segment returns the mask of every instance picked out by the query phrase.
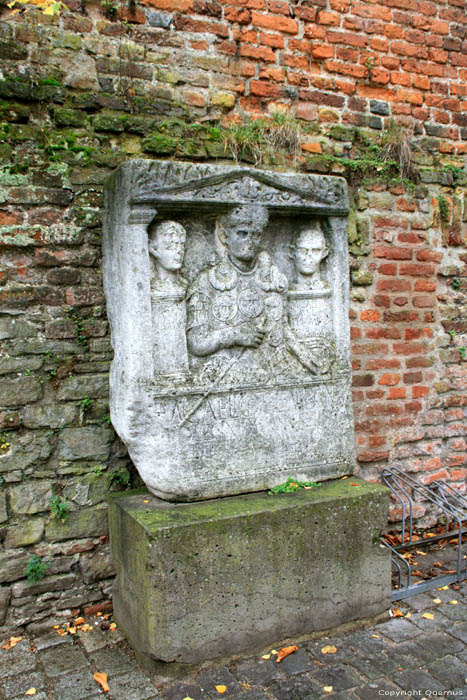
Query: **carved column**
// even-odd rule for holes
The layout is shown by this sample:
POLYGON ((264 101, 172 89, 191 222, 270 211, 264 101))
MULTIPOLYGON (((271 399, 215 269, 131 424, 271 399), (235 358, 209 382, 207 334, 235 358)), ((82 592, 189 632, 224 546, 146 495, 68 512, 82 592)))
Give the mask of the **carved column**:
POLYGON ((182 381, 189 376, 188 358, 186 338, 186 313, 185 290, 166 292, 153 288, 151 288, 151 301, 153 328, 153 351, 155 374, 155 379, 170 379, 174 381, 182 381))

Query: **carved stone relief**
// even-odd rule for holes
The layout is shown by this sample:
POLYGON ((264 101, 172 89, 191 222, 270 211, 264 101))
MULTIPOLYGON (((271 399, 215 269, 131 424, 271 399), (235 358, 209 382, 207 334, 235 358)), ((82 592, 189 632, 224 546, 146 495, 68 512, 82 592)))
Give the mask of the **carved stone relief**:
POLYGON ((268 173, 251 169, 157 162, 133 161, 120 168, 107 186, 104 244, 104 276, 115 355, 111 375, 111 418, 149 489, 159 497, 177 500, 194 500, 269 488, 291 476, 303 479, 326 480, 353 471, 353 421, 349 397, 350 379, 349 360, 345 182, 339 178, 268 173))

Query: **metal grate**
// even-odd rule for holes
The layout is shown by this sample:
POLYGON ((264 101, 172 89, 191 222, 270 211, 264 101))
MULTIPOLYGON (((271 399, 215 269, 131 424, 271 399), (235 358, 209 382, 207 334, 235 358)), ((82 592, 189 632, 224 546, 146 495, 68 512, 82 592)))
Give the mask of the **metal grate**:
POLYGON ((467 561, 462 554, 462 536, 467 533, 467 500, 446 483, 440 480, 433 482, 428 486, 419 483, 397 468, 383 471, 382 480, 390 489, 395 499, 400 503, 402 511, 402 543, 394 546, 383 537, 382 542, 392 551, 392 564, 396 573, 397 585, 392 594, 392 601, 399 600, 419 593, 467 578, 467 561), (456 572, 430 578, 422 582, 413 582, 413 574, 410 561, 402 555, 401 551, 409 550, 414 547, 421 550, 438 541, 457 538, 456 572), (414 538, 414 508, 424 501, 428 501, 435 505, 437 513, 445 516, 445 531, 439 535, 423 538, 414 538))

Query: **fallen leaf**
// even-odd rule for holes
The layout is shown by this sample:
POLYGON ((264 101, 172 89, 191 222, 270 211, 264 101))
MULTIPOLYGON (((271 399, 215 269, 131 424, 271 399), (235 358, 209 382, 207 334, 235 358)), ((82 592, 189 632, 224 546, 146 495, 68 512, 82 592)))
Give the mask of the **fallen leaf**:
POLYGON ((453 605, 457 605, 458 603, 459 602, 455 599, 453 599, 449 601, 449 604, 453 605))
POLYGON ((32 696, 36 694, 36 688, 32 687, 24 693, 26 694, 24 695, 31 696, 32 696))
POLYGON ((444 574, 453 574, 457 573, 456 570, 444 570, 444 574))
POLYGON ((261 658, 265 660, 269 660, 271 658, 271 654, 270 653, 268 654, 262 655, 262 657, 261 658))
POLYGON ((337 648, 335 646, 331 645, 326 645, 321 649, 321 653, 324 654, 334 654, 337 652, 337 648))
POLYGON ((442 602, 440 598, 438 597, 436 598, 434 598, 433 601, 434 603, 439 604, 442 602))
POLYGON ((411 613, 409 612, 407 612, 405 616, 405 618, 409 618, 411 617, 411 613))
POLYGON ((103 615, 104 614, 100 611, 95 614, 99 617, 103 615))
POLYGON ((182 699, 184 700, 193 700, 193 699, 187 696, 184 698, 182 699))
POLYGON ((76 631, 76 627, 72 626, 73 627, 69 627, 68 632, 69 634, 74 635, 75 635, 77 630, 76 631))
POLYGON ((430 613, 423 613, 422 616, 423 618, 431 620, 434 619, 434 614, 430 613))
POLYGON ((323 690, 327 693, 331 693, 333 689, 333 686, 324 686, 323 690))
POLYGON ((115 624, 114 622, 110 624, 109 628, 112 632, 113 631, 117 628, 116 622, 115 624))
POLYGON ((149 503, 149 499, 143 499, 143 503, 149 503))
POLYGON ((276 663, 278 663, 291 654, 297 651, 298 651, 298 646, 294 645, 284 647, 280 649, 277 655, 276 663))
POLYGON ((3 644, 1 648, 5 650, 8 650, 15 647, 23 638, 23 636, 19 636, 21 637, 11 637, 3 644))
POLYGON ((391 610, 392 614, 392 617, 403 617, 404 615, 404 614, 399 608, 395 608, 391 610))
POLYGON ((444 585, 446 586, 438 587, 438 590, 449 590, 449 586, 448 585, 444 585))
POLYGON ((224 694, 226 692, 227 688, 225 685, 216 685, 215 687, 216 691, 220 694, 224 694))
POLYGON ((434 567, 441 568, 443 567, 442 563, 439 561, 435 561, 433 564, 434 567))
POLYGON ((93 627, 92 626, 88 624, 85 624, 80 627, 81 631, 92 631, 93 629, 93 627))
POLYGON ((271 649, 271 654, 274 655, 278 654, 278 651, 274 649, 272 651, 271 649))
POLYGON ((104 692, 109 692, 110 688, 107 682, 108 676, 106 673, 102 672, 94 672, 93 677, 96 682, 101 686, 104 692))
POLYGON ((427 555, 427 553, 419 550, 416 550, 416 552, 418 555, 425 556, 427 555))
POLYGON ((375 634, 371 635, 373 637, 371 638, 379 639, 380 637, 380 635, 375 634))
POLYGON ((360 487, 360 484, 353 482, 349 482, 350 484, 351 485, 356 487, 360 487))
POLYGON ((81 625, 85 623, 85 618, 83 617, 77 617, 74 621, 74 625, 79 626, 77 625, 81 625))

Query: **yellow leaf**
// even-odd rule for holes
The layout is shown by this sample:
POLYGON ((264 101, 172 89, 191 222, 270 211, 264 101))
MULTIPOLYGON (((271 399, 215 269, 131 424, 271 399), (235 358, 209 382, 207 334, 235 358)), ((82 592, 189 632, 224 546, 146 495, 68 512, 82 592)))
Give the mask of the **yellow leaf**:
POLYGON ((143 499, 143 503, 149 503, 149 499, 143 499))
POLYGON ((391 610, 393 618, 394 617, 403 617, 404 615, 402 611, 398 608, 395 608, 391 610))
POLYGON ((333 686, 324 686, 323 691, 324 689, 324 692, 328 693, 332 692, 333 688, 333 686))
POLYGON ((102 616, 103 613, 100 611, 95 614, 99 617, 102 616))
POLYGON ((438 597, 436 598, 434 598, 433 601, 434 603, 439 604, 442 602, 440 598, 438 597))
POLYGON ((380 635, 375 634, 371 635, 373 637, 371 638, 379 639, 380 637, 380 635))
POLYGON ((72 626, 71 628, 70 626, 68 630, 69 634, 74 635, 76 634, 76 627, 72 626))
POLYGON ((456 605, 458 604, 458 601, 454 599, 453 599, 449 601, 449 604, 456 605))
POLYGON ((225 685, 216 685, 215 688, 219 694, 223 694, 226 692, 227 688, 225 685))
POLYGON ((93 677, 96 682, 101 686, 104 692, 109 692, 110 688, 107 682, 108 676, 106 673, 102 672, 94 672, 93 677))
POLYGON ((411 613, 409 612, 407 612, 405 616, 405 618, 409 618, 411 617, 411 613))
POLYGON ((422 616, 423 618, 432 620, 433 618, 434 620, 434 614, 430 613, 423 613, 422 616))
POLYGON ((321 649, 321 653, 326 654, 334 654, 337 652, 337 648, 335 646, 331 645, 326 645, 321 649))
POLYGON ((418 555, 425 556, 427 555, 427 553, 419 550, 416 550, 416 552, 418 555))
POLYGON ((278 651, 274 649, 272 651, 271 649, 271 654, 274 655, 278 654, 278 651))
POLYGON ((77 617, 74 622, 75 625, 81 625, 85 623, 85 618, 83 617, 77 617))
POLYGON ((36 689, 33 687, 32 687, 24 693, 26 694, 24 695, 31 696, 36 694, 36 689))
POLYGON ((265 660, 269 660, 271 658, 271 654, 265 654, 264 656, 263 654, 261 658, 265 660))
POLYGON ((115 624, 114 622, 110 624, 109 628, 112 632, 113 631, 117 628, 116 622, 115 624))
POLYGON ((184 700, 193 700, 193 699, 187 696, 184 698, 182 699, 184 700))
POLYGON ((438 590, 449 590, 449 586, 447 585, 441 587, 439 587, 438 590))

